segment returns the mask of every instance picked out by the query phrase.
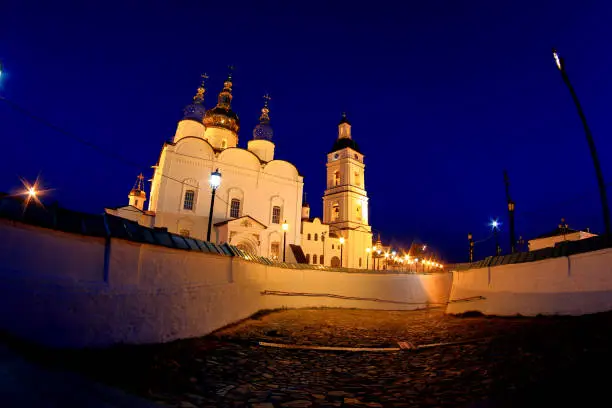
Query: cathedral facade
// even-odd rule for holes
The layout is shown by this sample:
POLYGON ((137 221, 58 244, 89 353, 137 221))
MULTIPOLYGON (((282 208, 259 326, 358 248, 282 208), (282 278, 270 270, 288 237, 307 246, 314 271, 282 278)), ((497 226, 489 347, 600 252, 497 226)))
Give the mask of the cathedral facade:
POLYGON ((214 108, 206 110, 204 106, 205 83, 199 88, 193 102, 185 108, 183 119, 179 121, 173 140, 164 144, 152 178, 148 206, 145 211, 146 195, 141 175, 129 195, 129 206, 105 209, 108 213, 137 221, 145 226, 166 228, 170 232, 205 240, 210 230, 211 242, 229 243, 248 252, 280 261, 307 263, 317 265, 357 268, 366 268, 366 249, 372 246, 372 235, 368 220, 368 200, 364 184, 364 168, 363 155, 352 138, 350 124, 344 115, 338 127, 338 137, 327 157, 327 188, 324 195, 323 220, 310 218, 309 207, 303 200, 303 177, 294 165, 287 161, 276 159, 267 97, 262 109, 259 123, 255 128, 246 149, 238 147, 239 117, 231 108, 232 94, 232 75, 225 81, 214 108), (221 181, 214 195, 214 204, 211 211, 213 190, 209 183, 212 172, 221 173, 221 181))

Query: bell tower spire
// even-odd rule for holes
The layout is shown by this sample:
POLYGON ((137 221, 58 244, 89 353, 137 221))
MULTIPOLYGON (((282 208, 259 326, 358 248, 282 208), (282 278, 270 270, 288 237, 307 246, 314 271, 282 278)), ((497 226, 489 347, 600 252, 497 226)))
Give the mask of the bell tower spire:
POLYGON ((343 112, 342 117, 339 123, 338 128, 338 139, 346 138, 351 139, 351 125, 347 118, 346 113, 347 112, 343 112))

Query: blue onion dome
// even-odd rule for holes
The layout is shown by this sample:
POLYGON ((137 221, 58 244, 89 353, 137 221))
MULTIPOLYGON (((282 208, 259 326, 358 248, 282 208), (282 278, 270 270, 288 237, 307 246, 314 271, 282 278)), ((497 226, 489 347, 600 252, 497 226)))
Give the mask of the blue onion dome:
POLYGON ((185 107, 183 113, 183 119, 196 120, 194 121, 202 122, 205 114, 205 110, 204 103, 205 86, 204 79, 208 78, 206 74, 202 74, 202 82, 200 86, 197 90, 197 92, 193 99, 193 103, 190 104, 185 107))
POLYGON ((239 129, 240 125, 238 116, 235 112, 231 110, 232 90, 232 77, 230 72, 227 79, 224 83, 224 87, 218 97, 218 102, 216 107, 205 112, 204 119, 204 125, 207 127, 218 127, 227 129, 237 133, 239 129))
POLYGON ((268 101, 271 99, 269 95, 266 94, 264 97, 265 101, 262 109, 262 113, 260 117, 260 123, 256 125, 253 131, 253 140, 267 140, 271 141, 273 137, 273 130, 270 124, 268 101))

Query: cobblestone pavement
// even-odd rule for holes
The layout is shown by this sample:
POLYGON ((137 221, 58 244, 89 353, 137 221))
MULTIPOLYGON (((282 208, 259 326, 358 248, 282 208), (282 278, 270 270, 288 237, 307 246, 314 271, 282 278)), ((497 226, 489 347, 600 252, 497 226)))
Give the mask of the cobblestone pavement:
POLYGON ((451 317, 435 311, 397 312, 324 309, 280 311, 254 318, 206 337, 150 346, 126 346, 100 351, 72 352, 52 352, 25 347, 22 352, 40 361, 81 371, 99 380, 169 406, 186 407, 436 407, 591 406, 597 399, 606 395, 607 368, 612 361, 609 345, 612 338, 612 313, 574 318, 515 318, 451 317), (398 341, 408 341, 420 345, 443 341, 475 340, 460 344, 414 351, 384 352, 337 352, 261 347, 255 340, 314 345, 382 347, 393 345, 398 341))

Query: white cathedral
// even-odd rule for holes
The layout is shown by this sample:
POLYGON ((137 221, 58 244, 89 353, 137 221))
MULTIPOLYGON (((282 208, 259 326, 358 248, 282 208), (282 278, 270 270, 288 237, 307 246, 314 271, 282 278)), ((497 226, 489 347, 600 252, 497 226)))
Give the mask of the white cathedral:
POLYGON ((204 83, 199 87, 193 102, 185 108, 183 119, 179 121, 173 140, 164 144, 153 174, 148 210, 143 209, 146 198, 142 174, 129 194, 129 206, 104 209, 107 213, 136 221, 145 226, 166 228, 170 232, 206 240, 211 215, 211 242, 232 244, 247 252, 280 261, 297 262, 338 267, 365 268, 372 243, 372 233, 368 221, 368 199, 364 183, 364 156, 351 135, 351 125, 344 114, 338 126, 338 137, 327 157, 327 186, 323 198, 323 222, 318 218, 311 219, 309 206, 303 199, 303 177, 291 162, 274 158, 275 147, 267 97, 260 118, 260 122, 253 131, 253 138, 248 141, 246 149, 238 147, 239 117, 231 108, 232 94, 232 78, 230 74, 225 82, 215 107, 206 111, 204 105, 204 83), (209 181, 214 171, 221 173, 221 181, 214 195, 215 201, 211 212, 213 191, 209 181))

